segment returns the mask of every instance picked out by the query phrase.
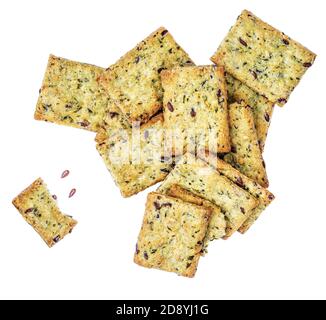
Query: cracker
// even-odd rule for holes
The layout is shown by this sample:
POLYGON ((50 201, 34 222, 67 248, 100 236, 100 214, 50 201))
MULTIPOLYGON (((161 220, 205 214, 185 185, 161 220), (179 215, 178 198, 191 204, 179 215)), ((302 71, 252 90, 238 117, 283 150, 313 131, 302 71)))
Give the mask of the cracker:
POLYGON ((181 152, 183 151, 181 147, 187 145, 188 151, 192 151, 192 145, 200 146, 208 148, 213 152, 224 153, 230 151, 229 127, 228 121, 227 90, 224 75, 224 69, 220 67, 210 66, 196 66, 192 67, 177 67, 173 69, 161 72, 162 85, 164 90, 164 97, 163 101, 164 109, 164 122, 165 128, 175 132, 178 130, 181 134, 174 142, 181 152))
POLYGON ((168 195, 196 205, 205 207, 211 209, 212 213, 207 232, 204 242, 204 247, 207 247, 209 242, 215 240, 219 239, 225 236, 226 222, 225 217, 223 213, 219 207, 215 205, 211 202, 195 195, 187 190, 183 188, 178 185, 173 185, 168 189, 166 190, 166 194, 168 195))
POLYGON ((98 80, 104 69, 96 66, 69 60, 50 55, 47 67, 40 92, 34 116, 35 120, 42 120, 92 131, 97 131, 102 122, 108 104, 107 95, 104 89, 99 85, 98 80))
POLYGON ((163 180, 172 168, 172 163, 171 159, 165 159, 163 149, 164 138, 163 131, 163 116, 160 114, 151 119, 150 121, 140 127, 140 129, 135 128, 128 130, 120 130, 114 135, 110 135, 105 129, 101 129, 96 137, 97 149, 102 157, 107 167, 124 197, 129 197, 151 186, 158 182, 163 180), (132 132, 136 132, 135 136, 135 140, 132 140, 132 132))
POLYGON ((242 225, 238 231, 244 234, 251 227, 261 214, 269 205, 275 198, 273 194, 265 188, 261 186, 256 182, 246 176, 234 168, 229 164, 210 153, 203 153, 201 159, 205 160, 209 164, 223 175, 229 179, 240 187, 248 192, 259 201, 259 205, 257 207, 242 225))
POLYGON ((114 65, 110 66, 101 78, 101 82, 104 87, 112 97, 114 101, 126 116, 130 122, 141 121, 139 122, 144 123, 161 109, 163 96, 162 87, 160 79, 160 72, 164 69, 168 69, 176 66, 193 65, 192 61, 188 55, 175 41, 171 35, 165 28, 161 27, 118 60, 114 65))
POLYGON ((50 248, 65 237, 69 233, 70 233, 77 223, 72 217, 62 214, 59 209, 56 203, 52 197, 42 179, 40 178, 35 181, 19 195, 13 200, 13 204, 19 211, 26 222, 30 224, 46 243, 50 248))
POLYGON ((211 202, 221 208, 225 216, 227 225, 226 230, 226 237, 230 237, 234 232, 238 230, 245 220, 252 214, 252 210, 258 206, 258 201, 249 193, 238 186, 222 175, 208 164, 202 160, 187 152, 177 163, 174 168, 159 187, 157 192, 164 193, 172 186, 176 184, 196 195, 211 202))
POLYGON ((176 273, 179 275, 187 277, 194 277, 203 246, 203 242, 207 229, 211 213, 209 209, 182 201, 182 200, 152 192, 148 195, 145 214, 142 227, 138 239, 134 261, 139 265, 149 268, 154 268, 176 273))
POLYGON ((264 187, 268 187, 268 180, 265 168, 265 164, 259 147, 258 140, 251 108, 243 102, 239 103, 234 103, 229 106, 230 127, 231 145, 231 152, 224 157, 225 160, 235 166, 238 170, 264 187))
POLYGON ((227 72, 260 94, 265 96, 269 100, 280 105, 284 105, 306 71, 314 62, 316 55, 300 44, 261 20, 250 12, 245 9, 238 18, 236 23, 232 28, 216 52, 211 59, 214 63, 224 66, 227 72))
POLYGON ((226 73, 225 77, 227 85, 228 97, 228 104, 243 100, 247 104, 251 106, 253 114, 257 136, 261 151, 263 152, 274 108, 274 104, 256 92, 240 81, 231 76, 230 74, 226 73))

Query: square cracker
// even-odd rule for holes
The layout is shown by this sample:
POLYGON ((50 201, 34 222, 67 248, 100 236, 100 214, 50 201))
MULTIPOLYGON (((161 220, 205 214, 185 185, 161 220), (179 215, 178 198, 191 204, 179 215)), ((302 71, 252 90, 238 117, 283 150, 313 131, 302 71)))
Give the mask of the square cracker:
POLYGON ((268 180, 264 162, 259 145, 252 112, 251 107, 243 102, 239 103, 234 103, 229 106, 230 127, 231 145, 231 152, 224 156, 224 159, 238 169, 238 170, 264 187, 268 187, 268 180))
POLYGON ((35 181, 13 200, 13 204, 19 211, 26 222, 28 222, 46 243, 50 248, 59 241, 63 239, 68 233, 70 233, 77 223, 72 217, 62 214, 52 196, 41 178, 40 178, 35 181))
POLYGON ((314 62, 316 55, 300 44, 261 20, 249 11, 244 10, 238 18, 236 23, 231 29, 211 59, 214 63, 225 66, 226 71, 272 102, 280 105, 284 105, 306 71, 314 62))
POLYGON ((238 230, 245 220, 252 214, 252 210, 256 208, 259 204, 256 198, 244 190, 222 175, 208 164, 202 160, 187 152, 177 163, 174 168, 159 187, 157 192, 164 193, 172 186, 176 184, 196 195, 211 202, 221 208, 225 216, 227 225, 226 230, 226 237, 230 237, 234 232, 238 230))
POLYGON ((183 188, 178 185, 173 185, 165 191, 167 195, 171 196, 196 205, 205 207, 211 209, 211 217, 208 228, 207 233, 204 240, 204 248, 206 248, 209 242, 214 240, 219 239, 225 236, 226 222, 225 217, 223 213, 219 207, 215 205, 211 202, 195 195, 187 190, 183 188))
POLYGON ((251 227, 261 214, 275 198, 273 194, 265 188, 261 186, 256 182, 243 174, 227 163, 211 153, 203 152, 200 157, 223 175, 243 189, 250 193, 254 197, 259 201, 259 205, 254 209, 252 213, 242 225, 238 231, 244 234, 251 227))
POLYGON ((162 108, 162 103, 163 93, 160 78, 160 72, 164 69, 168 69, 176 66, 193 65, 192 61, 188 55, 175 41, 171 35, 165 28, 161 27, 140 43, 133 49, 120 58, 117 62, 106 70, 101 78, 101 82, 104 87, 112 97, 114 101, 126 116, 130 122, 139 122, 144 123, 162 108))
POLYGON ((210 210, 201 206, 197 206, 172 197, 153 192, 149 194, 147 198, 146 209, 142 227, 139 235, 134 260, 136 264, 149 268, 154 268, 176 273, 179 275, 187 277, 194 277, 203 246, 203 240, 206 234, 211 212, 210 210))
POLYGON ((104 69, 96 66, 69 60, 50 55, 47 67, 40 92, 34 116, 35 120, 42 120, 92 131, 97 131, 102 122, 108 103, 107 98, 107 94, 103 88, 99 85, 98 80, 104 69))
POLYGON ((164 157, 163 145, 164 143, 163 122, 163 117, 161 114, 156 116, 140 127, 134 127, 131 129, 119 130, 114 134, 110 131, 106 131, 104 128, 99 131, 96 137, 96 146, 107 167, 124 197, 129 197, 163 180, 172 168, 172 160, 164 157))
POLYGON ((260 95, 256 92, 240 81, 231 76, 230 74, 226 73, 225 78, 226 78, 228 98, 228 104, 231 104, 237 101, 243 101, 247 104, 251 106, 252 109, 257 136, 261 151, 263 152, 274 108, 274 104, 264 97, 260 95))
POLYGON ((227 92, 223 68, 214 66, 195 66, 191 67, 179 67, 161 72, 162 85, 164 90, 163 106, 164 104, 164 125, 166 129, 171 130, 173 134, 177 132, 174 142, 179 151, 174 153, 183 153, 183 147, 188 146, 188 151, 192 151, 193 145, 209 148, 212 152, 221 153, 230 152, 230 147, 227 96, 227 92))

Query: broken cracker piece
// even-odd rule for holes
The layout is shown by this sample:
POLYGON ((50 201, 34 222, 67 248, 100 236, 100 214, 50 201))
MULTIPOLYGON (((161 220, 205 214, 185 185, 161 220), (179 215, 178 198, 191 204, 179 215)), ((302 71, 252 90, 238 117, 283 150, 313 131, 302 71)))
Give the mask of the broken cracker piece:
POLYGON ((41 178, 39 178, 13 200, 13 204, 18 210, 22 216, 34 229, 46 243, 50 248, 65 237, 69 233, 70 233, 77 223, 72 217, 61 213, 55 201, 41 178))

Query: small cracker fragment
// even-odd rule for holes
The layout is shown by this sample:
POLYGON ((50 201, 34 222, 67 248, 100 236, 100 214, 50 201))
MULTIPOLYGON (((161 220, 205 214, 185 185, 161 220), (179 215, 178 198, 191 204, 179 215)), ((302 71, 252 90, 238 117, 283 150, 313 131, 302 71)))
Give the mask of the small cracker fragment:
POLYGON ((158 112, 162 107, 163 92, 160 77, 160 72, 165 69, 169 69, 178 66, 193 65, 192 61, 188 55, 175 41, 169 32, 165 28, 161 27, 150 35, 133 49, 127 53, 105 71, 100 81, 103 86, 111 96, 113 100, 126 116, 129 122, 139 122, 143 123, 147 122, 149 118, 158 112))
POLYGON ((55 201, 41 178, 40 177, 13 200, 13 204, 18 210, 26 222, 30 224, 46 243, 50 248, 65 237, 69 233, 70 233, 77 223, 72 217, 62 214, 59 209, 55 201))
POLYGON ((269 205, 275 198, 273 194, 265 188, 259 185, 258 183, 244 175, 229 164, 210 153, 205 152, 201 154, 202 158, 206 162, 221 173, 221 174, 229 179, 240 187, 248 192, 258 200, 259 204, 256 209, 254 209, 251 215, 247 219, 241 226, 238 231, 241 233, 245 233, 254 223, 258 219, 261 214, 269 205))
POLYGON ((270 102, 264 97, 260 95, 256 92, 240 81, 231 76, 230 74, 226 73, 225 77, 227 85, 228 97, 228 104, 231 104, 237 101, 243 101, 247 104, 251 106, 253 114, 257 136, 261 151, 263 152, 267 136, 268 131, 271 121, 274 108, 274 103, 270 102))
POLYGON ((314 62, 316 55, 312 52, 300 44, 266 23, 245 9, 238 18, 236 23, 231 29, 211 59, 214 63, 224 66, 227 72, 272 102, 282 106, 288 101, 290 95, 306 71, 314 62))
POLYGON ((143 224, 138 239, 136 250, 134 257, 134 262, 143 267, 160 269, 165 271, 178 273, 176 274, 187 277, 194 277, 196 271, 203 247, 203 241, 206 234, 211 213, 210 209, 199 206, 171 197, 153 192, 148 194, 143 224))
POLYGON ((245 220, 252 214, 252 210, 256 208, 259 204, 258 200, 249 193, 238 186, 221 174, 204 161, 187 152, 179 160, 174 168, 156 191, 164 194, 171 186, 176 184, 196 195, 211 202, 221 208, 225 216, 227 225, 226 230, 226 238, 230 237, 234 232, 238 230, 245 220))
POLYGON ((123 197, 129 197, 163 180, 172 168, 172 159, 165 159, 164 154, 164 145, 163 118, 161 113, 140 127, 134 127, 131 129, 119 130, 113 135, 111 131, 106 131, 104 128, 99 131, 96 137, 96 148, 102 157, 116 184, 119 188, 123 197))
POLYGON ((172 132, 179 132, 174 141, 176 148, 180 151, 175 153, 183 154, 183 149, 187 146, 187 152, 192 151, 193 145, 209 148, 212 152, 221 153, 225 153, 230 151, 230 144, 228 116, 227 93, 223 67, 212 66, 194 66, 192 67, 177 67, 173 69, 162 71, 161 76, 164 93, 163 103, 164 107, 164 125, 167 130, 172 130, 172 132))
POLYGON ((40 92, 34 116, 35 120, 42 120, 52 122, 58 124, 80 128, 96 132, 102 123, 106 110, 108 102, 107 94, 103 88, 99 85, 98 80, 104 69, 96 66, 69 60, 50 55, 47 67, 40 92))
POLYGON ((225 237, 226 221, 224 215, 220 208, 209 201, 195 195, 187 190, 183 188, 178 185, 173 185, 168 189, 166 190, 166 194, 168 195, 196 205, 205 207, 211 209, 212 214, 211 217, 208 228, 207 233, 204 240, 204 247, 206 248, 209 242, 215 240, 225 237))
POLYGON ((243 102, 239 103, 235 102, 229 106, 230 127, 231 145, 231 152, 224 156, 224 160, 231 164, 248 177, 259 183, 262 187, 268 187, 268 180, 264 162, 259 145, 252 112, 251 107, 243 102))

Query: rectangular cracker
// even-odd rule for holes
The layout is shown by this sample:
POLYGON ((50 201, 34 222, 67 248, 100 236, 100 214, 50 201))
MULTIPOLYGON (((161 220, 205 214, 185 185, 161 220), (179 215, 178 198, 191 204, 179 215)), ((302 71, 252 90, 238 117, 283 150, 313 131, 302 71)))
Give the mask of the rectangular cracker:
POLYGON ((173 185, 176 184, 196 195, 211 202, 221 208, 225 216, 227 224, 225 237, 230 237, 234 232, 238 230, 245 220, 252 214, 252 210, 258 206, 258 201, 250 194, 222 175, 208 164, 202 160, 187 152, 177 163, 174 168, 159 187, 157 192, 164 193, 173 185))
POLYGON ((243 189, 247 191, 259 201, 259 205, 257 207, 242 225, 238 231, 241 233, 245 233, 254 223, 258 219, 261 214, 275 198, 273 194, 265 188, 261 186, 256 182, 243 174, 224 161, 218 158, 217 156, 210 153, 201 153, 201 159, 205 161, 210 165, 217 170, 223 175, 243 189))
POLYGON ((13 204, 18 210, 26 222, 30 224, 46 243, 50 248, 65 237, 69 233, 70 233, 77 223, 72 217, 62 214, 59 209, 55 201, 52 197, 42 179, 40 177, 13 200, 13 204))
POLYGON ((139 122, 144 123, 162 108, 163 93, 160 78, 160 71, 171 68, 176 66, 193 65, 192 61, 188 55, 175 41, 171 35, 165 28, 161 27, 150 35, 133 49, 120 58, 117 62, 106 70, 101 78, 101 82, 103 86, 112 97, 114 101, 126 116, 130 122, 139 122))
POLYGON ((181 276, 190 277, 194 277, 202 251, 204 238, 206 233, 211 213, 209 209, 182 201, 182 200, 152 192, 147 198, 145 214, 142 227, 139 235, 134 258, 134 262, 141 266, 149 268, 154 268, 170 272, 174 272, 181 276))
POLYGON ((179 131, 180 135, 174 141, 179 153, 183 154, 183 146, 188 146, 187 151, 191 153, 193 146, 200 146, 208 148, 213 152, 220 153, 225 153, 230 151, 230 144, 228 118, 227 92, 223 68, 214 66, 196 66, 192 67, 179 67, 161 72, 162 85, 164 90, 163 106, 164 114, 164 125, 167 130, 174 132, 179 131))
POLYGON ((241 172, 264 187, 268 187, 268 180, 265 168, 265 164, 259 147, 258 140, 253 117, 251 107, 243 102, 239 103, 236 103, 229 105, 230 129, 231 143, 231 152, 224 156, 225 161, 232 164, 235 167, 241 172))
POLYGON ((261 20, 249 11, 244 10, 238 18, 236 23, 231 29, 211 59, 214 63, 224 66, 227 72, 260 94, 265 96, 268 100, 281 106, 285 104, 294 88, 295 88, 306 71, 313 63, 316 57, 314 53, 276 29, 261 20))
POLYGON ((34 116, 35 120, 42 120, 92 131, 97 131, 102 122, 108 103, 107 98, 107 94, 103 88, 99 85, 98 80, 104 69, 96 66, 69 60, 50 55, 47 67, 40 92, 34 116))
POLYGON ((219 239, 225 236, 226 222, 225 217, 223 213, 219 207, 215 205, 211 202, 195 195, 187 190, 183 188, 178 185, 170 185, 172 186, 165 191, 167 195, 171 196, 196 205, 205 207, 211 209, 211 217, 208 228, 207 233, 204 240, 204 247, 206 248, 209 242, 215 240, 219 239))
POLYGON ((96 137, 96 147, 124 197, 128 197, 142 191, 158 182, 163 180, 172 168, 172 163, 171 159, 165 159, 163 149, 164 139, 163 130, 163 116, 161 114, 156 116, 139 128, 135 127, 133 129, 117 131, 115 135, 110 134, 104 129, 100 130, 96 137))
POLYGON ((244 102, 252 107, 252 109, 257 136, 261 151, 263 152, 274 108, 274 104, 264 97, 256 92, 240 81, 231 76, 230 74, 226 73, 225 77, 227 85, 228 104, 243 100, 244 102))

